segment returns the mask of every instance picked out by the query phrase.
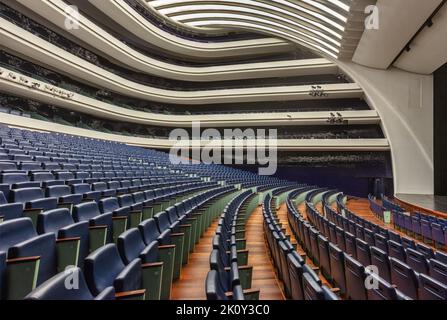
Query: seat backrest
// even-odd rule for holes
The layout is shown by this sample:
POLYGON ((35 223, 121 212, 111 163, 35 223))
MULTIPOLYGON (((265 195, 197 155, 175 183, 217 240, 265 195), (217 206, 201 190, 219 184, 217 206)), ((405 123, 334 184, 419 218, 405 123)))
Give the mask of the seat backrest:
POLYGON ((102 191, 107 190, 107 184, 104 182, 97 182, 92 184, 92 190, 95 191, 102 191))
POLYGON ((45 211, 39 214, 37 220, 37 230, 39 234, 42 234, 50 232, 57 233, 62 228, 70 225, 74 223, 73 219, 68 208, 61 208, 57 209, 45 211))
POLYGON ((346 292, 346 282, 344 266, 344 254, 342 250, 333 244, 331 242, 329 245, 329 251, 331 270, 331 274, 332 278, 343 294, 346 292))
POLYGON ((49 172, 38 172, 32 174, 32 181, 37 181, 41 182, 54 180, 55 179, 54 175, 49 172))
POLYGON ((433 249, 421 243, 417 243, 416 246, 416 250, 424 254, 427 259, 431 259, 434 257, 434 253, 433 249))
POLYGON ((91 191, 90 185, 86 183, 82 183, 78 184, 74 184, 71 186, 72 190, 72 193, 82 194, 87 193, 91 191))
POLYGON ((338 227, 336 229, 337 245, 342 251, 346 251, 346 247, 345 238, 344 230, 342 228, 338 227))
POLYGON ((401 244, 396 242, 392 240, 388 240, 388 244, 389 256, 397 259, 402 261, 406 261, 406 252, 404 248, 401 244))
POLYGON ((45 282, 25 297, 26 300, 93 300, 94 298, 87 286, 82 270, 77 267, 75 267, 59 273, 45 282), (77 288, 75 289, 67 288, 66 284, 68 276, 72 277, 77 279, 77 288))
POLYGON ((371 260, 370 247, 368 243, 358 238, 356 238, 356 257, 359 262, 364 266, 368 266, 371 265, 371 260))
POLYGON ((417 272, 422 273, 428 274, 429 270, 429 265, 428 261, 424 255, 418 251, 414 250, 415 249, 408 248, 406 251, 406 262, 411 268, 417 272))
POLYGON ((291 252, 287 256, 287 262, 289 271, 290 283, 290 295, 293 300, 303 300, 304 296, 303 297, 302 277, 303 271, 302 264, 295 257, 291 252))
POLYGON ((433 278, 441 282, 442 283, 447 283, 447 264, 444 263, 434 259, 430 259, 429 262, 429 275, 433 278))
POLYGON ((87 202, 76 205, 73 208, 73 217, 75 221, 88 221, 93 218, 101 214, 100 213, 97 202, 91 201, 91 202, 87 202))
POLYGON ((0 205, 5 204, 9 203, 8 202, 3 192, 1 190, 0 193, 0 205))
POLYGON ((120 254, 125 264, 129 264, 133 260, 139 257, 140 253, 143 251, 146 246, 143 240, 142 236, 140 232, 137 228, 133 228, 126 231, 119 236, 117 242, 117 247, 120 254))
POLYGON ((120 208, 118 201, 118 199, 114 197, 108 197, 110 198, 101 199, 98 204, 99 206, 99 210, 103 213, 113 212, 114 211, 120 208))
POLYGON ((331 272, 330 265, 329 248, 328 250, 329 242, 326 237, 325 238, 322 234, 318 235, 318 241, 319 259, 319 263, 321 267, 322 271, 322 272, 326 277, 330 277, 331 272))
POLYGON ((138 228, 141 234, 146 245, 148 245, 154 241, 158 241, 157 240, 160 235, 160 232, 159 232, 156 221, 153 219, 148 219, 138 224, 138 228))
POLYGON ((398 287, 396 288, 406 295, 413 299, 418 299, 418 277, 414 270, 406 264, 394 258, 390 258, 390 262, 391 280, 392 283, 398 287))
POLYGON ((307 300, 324 300, 324 293, 320 285, 314 281, 314 279, 307 273, 303 273, 303 287, 304 299, 307 300))
POLYGON ((221 288, 219 278, 219 273, 215 270, 210 270, 207 275, 205 282, 205 288, 206 292, 207 300, 228 300, 228 298, 223 289, 221 288))
POLYGON ((133 199, 134 203, 140 203, 145 201, 144 193, 142 192, 136 192, 132 194, 133 199))
POLYGON ((354 234, 347 232, 345 232, 345 233, 346 253, 356 258, 356 238, 354 234))
POLYGON ((157 223, 160 233, 161 232, 170 228, 170 223, 168 217, 168 215, 166 211, 162 212, 161 212, 155 215, 154 214, 154 219, 157 223))
POLYGON ((29 179, 26 173, 4 173, 0 175, 0 179, 1 183, 12 184, 24 182, 28 182, 30 180, 29 179))
POLYGON ((365 270, 362 264, 348 255, 345 255, 345 266, 346 288, 346 295, 349 299, 356 300, 366 300, 367 297, 365 285, 365 270))
POLYGON ((47 187, 45 192, 47 197, 60 197, 64 196, 69 195, 71 194, 70 189, 71 188, 67 185, 58 185, 54 186, 51 186, 47 187))
POLYGON ((419 287, 418 296, 420 300, 447 300, 447 286, 439 281, 432 278, 423 274, 419 274, 419 287))
POLYGON ((33 237, 38 236, 36 232, 31 219, 29 218, 19 218, 17 219, 11 220, 0 223, 0 252, 8 252, 8 249, 14 245, 32 238, 33 237))
POLYGON ((438 250, 439 251, 436 251, 434 258, 436 260, 447 265, 447 253, 444 253, 438 250))
POLYGON ((378 286, 370 286, 372 287, 367 290, 367 299, 370 300, 397 300, 397 295, 396 290, 391 284, 387 282, 379 276, 378 276, 374 274, 369 274, 369 277, 371 277, 371 280, 375 282, 378 286))
POLYGON ((375 234, 374 236, 375 242, 375 246, 381 250, 387 253, 388 255, 388 244, 387 240, 383 235, 379 234, 375 234))
POLYGON ((125 194, 127 195, 122 195, 117 197, 120 207, 129 207, 133 205, 134 204, 132 196, 129 194, 125 194))
POLYGON ((411 238, 403 237, 402 235, 401 240, 401 242, 405 249, 411 248, 412 249, 416 249, 416 246, 414 240, 410 239, 411 238))
POLYGON ((379 271, 379 276, 388 282, 391 282, 390 266, 389 262, 389 258, 386 252, 383 251, 378 248, 373 246, 374 247, 370 247, 371 257, 371 265, 377 266, 377 267, 379 271))
POLYGON ((125 267, 125 266, 120 256, 116 245, 112 244, 108 244, 91 253, 90 255, 85 258, 84 267, 84 272, 86 280, 91 292, 95 295, 97 295, 108 287, 113 286, 116 278, 125 267))

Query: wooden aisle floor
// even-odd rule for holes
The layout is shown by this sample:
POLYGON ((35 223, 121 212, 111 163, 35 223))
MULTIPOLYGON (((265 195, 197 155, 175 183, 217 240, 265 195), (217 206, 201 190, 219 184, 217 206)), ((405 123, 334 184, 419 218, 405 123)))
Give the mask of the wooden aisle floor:
POLYGON ((182 268, 180 279, 179 279, 173 283, 172 290, 171 299, 176 300, 206 300, 205 287, 205 281, 207 274, 210 269, 209 264, 209 259, 212 248, 212 239, 215 233, 215 229, 217 228, 218 220, 216 220, 207 230, 194 249, 193 253, 190 254, 188 264, 182 268))
MULTIPOLYGON (((264 240, 262 209, 258 206, 254 211, 248 220, 246 226, 246 232, 247 248, 249 251, 249 260, 248 264, 253 266, 253 270, 252 289, 260 289, 260 300, 283 300, 284 298, 277 279, 268 253, 268 249, 264 240)), ((212 248, 212 241, 218 221, 216 220, 205 233, 196 246, 193 253, 189 257, 189 261, 187 265, 183 267, 180 279, 174 282, 172 290, 171 299, 176 300, 205 300, 205 281, 209 268, 209 258, 212 248)))
POLYGON ((253 212, 246 224, 246 235, 247 245, 246 247, 249 251, 248 265, 254 266, 253 267, 252 289, 260 289, 260 300, 284 300, 283 294, 280 288, 280 285, 276 277, 272 262, 269 256, 267 245, 264 238, 262 207, 258 206, 253 212))

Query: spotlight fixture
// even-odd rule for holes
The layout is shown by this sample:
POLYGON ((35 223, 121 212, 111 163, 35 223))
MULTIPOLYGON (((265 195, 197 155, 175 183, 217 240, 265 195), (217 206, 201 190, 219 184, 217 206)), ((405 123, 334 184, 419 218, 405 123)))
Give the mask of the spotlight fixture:
POLYGON ((309 95, 315 97, 327 97, 328 95, 324 90, 322 86, 318 85, 312 85, 311 88, 310 92, 309 90, 309 95))

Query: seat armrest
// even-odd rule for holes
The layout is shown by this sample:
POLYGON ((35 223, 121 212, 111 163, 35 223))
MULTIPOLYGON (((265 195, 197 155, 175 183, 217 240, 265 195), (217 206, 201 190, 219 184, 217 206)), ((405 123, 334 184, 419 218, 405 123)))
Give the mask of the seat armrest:
POLYGON ((131 291, 121 292, 115 294, 115 298, 118 300, 144 300, 145 295, 146 291, 145 289, 141 289, 139 290, 135 290, 131 291))

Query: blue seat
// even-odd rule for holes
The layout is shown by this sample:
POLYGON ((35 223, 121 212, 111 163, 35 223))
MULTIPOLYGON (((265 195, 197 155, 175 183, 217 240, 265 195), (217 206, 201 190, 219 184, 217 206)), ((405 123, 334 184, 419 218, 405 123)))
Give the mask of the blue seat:
POLYGON ((413 234, 417 236, 422 234, 421 229, 421 223, 419 217, 415 215, 412 215, 412 230, 413 234))
MULTIPOLYGON (((83 199, 90 200, 97 202, 100 200, 101 196, 101 192, 97 191, 92 191, 89 183, 78 183, 76 184, 72 184, 71 187, 71 193, 76 194, 81 194, 83 195, 83 199)), ((78 176, 77 179, 79 179, 78 176)))
POLYGON ((406 252, 404 248, 401 244, 396 242, 392 240, 388 240, 388 244, 389 256, 397 259, 402 261, 406 261, 406 252))
POLYGON ((365 228, 364 231, 364 238, 365 242, 367 242, 369 246, 375 246, 375 239, 374 235, 375 235, 374 231, 373 231, 369 229, 365 228))
POLYGON ((57 264, 56 241, 55 234, 49 233, 42 235, 38 235, 32 223, 31 219, 27 218, 20 218, 0 223, 0 252, 7 252, 7 259, 15 259, 31 257, 39 257, 39 269, 37 277, 37 284, 40 284, 56 274, 57 264))
POLYGON ((343 251, 333 244, 331 242, 329 245, 329 252, 331 272, 331 277, 333 284, 339 287, 342 294, 346 293, 346 282, 344 266, 344 255, 343 251))
POLYGON ((415 249, 408 248, 406 251, 406 263, 414 270, 419 273, 423 273, 428 274, 429 270, 429 265, 428 261, 424 255, 418 251, 414 250, 415 249))
POLYGON ((315 264, 317 265, 321 264, 319 262, 320 257, 319 256, 319 252, 318 239, 319 231, 312 227, 309 230, 310 249, 312 259, 315 264))
POLYGON ((116 190, 114 189, 108 189, 108 187, 106 183, 104 182, 96 182, 91 184, 92 191, 98 191, 101 193, 101 197, 115 197, 116 195, 116 190))
POLYGON ((348 232, 345 232, 345 240, 346 248, 345 252, 355 258, 357 258, 356 255, 356 237, 352 234, 348 232))
POLYGON ((337 227, 336 230, 336 235, 337 241, 336 243, 339 248, 343 251, 346 251, 345 234, 343 229, 339 227, 337 227))
POLYGON ((107 240, 109 243, 112 239, 112 230, 113 232, 112 226, 113 222, 112 221, 112 213, 106 213, 102 214, 99 210, 97 202, 92 201, 90 202, 85 202, 74 206, 73 209, 72 215, 75 222, 88 221, 91 226, 107 226, 107 240))
POLYGON ((311 275, 305 272, 303 275, 303 292, 305 300, 338 300, 338 298, 330 289, 325 286, 322 286, 317 283, 311 275))
POLYGON ((365 239, 364 228, 364 227, 359 224, 356 224, 356 233, 355 231, 356 238, 363 240, 365 239))
POLYGON ((63 203, 67 204, 70 203, 76 205, 76 204, 80 204, 82 201, 83 195, 81 194, 72 194, 71 191, 70 187, 67 185, 53 185, 55 186, 50 186, 46 188, 45 193, 46 197, 53 197, 57 198, 59 203, 63 203))
POLYGON ((370 300, 405 300, 404 295, 397 290, 389 283, 384 280, 380 277, 373 274, 368 275, 373 278, 378 287, 373 286, 367 290, 367 299, 370 300))
POLYGON ((401 237, 401 242, 405 249, 411 248, 412 249, 416 249, 416 245, 414 241, 414 240, 411 239, 406 237, 401 237))
POLYGON ((3 192, 0 191, 0 216, 4 221, 18 218, 22 217, 23 211, 23 204, 21 203, 9 203, 3 193, 3 192))
POLYGON ((388 246, 388 242, 387 238, 380 234, 374 234, 374 238, 375 246, 376 247, 385 252, 388 254, 388 250, 389 250, 388 246))
POLYGON ((153 241, 148 245, 145 244, 143 240, 142 235, 137 228, 132 228, 123 233, 118 237, 117 244, 118 250, 125 264, 131 263, 134 259, 139 258, 141 259, 143 264, 148 263, 152 263, 157 262, 159 258, 158 249, 158 241, 153 241))
POLYGON ((148 219, 138 224, 138 228, 141 234, 146 245, 149 245, 156 241, 161 245, 171 245, 171 230, 169 229, 162 232, 159 231, 156 221, 153 219, 148 219))
POLYGON ((391 283, 397 286, 397 289, 406 295, 413 299, 418 299, 418 286, 419 288, 418 274, 410 267, 406 264, 394 258, 390 258, 391 283))
POLYGON ((436 246, 442 248, 446 245, 446 240, 445 229, 441 224, 435 223, 431 223, 432 238, 436 246))
POLYGON ((59 273, 46 281, 26 296, 26 300, 115 300, 115 291, 113 287, 106 287, 101 293, 96 296, 92 295, 86 283, 82 270, 78 267, 74 267, 63 272, 59 273), (77 289, 67 288, 66 281, 68 276, 72 277, 77 279, 77 289))
POLYGON ((26 209, 34 209, 51 210, 57 208, 57 198, 51 197, 46 199, 43 192, 41 188, 23 188, 21 189, 11 190, 11 198, 13 202, 19 202, 23 203, 26 209))
POLYGON ((436 251, 434 257, 434 259, 445 264, 447 264, 447 254, 440 251, 436 251))
POLYGON ((179 221, 175 221, 175 222, 171 224, 169 220, 168 213, 165 211, 155 214, 154 219, 157 223, 160 233, 162 233, 166 230, 171 230, 171 232, 175 233, 179 232, 180 223, 179 221))
POLYGON ((417 243, 416 246, 416 250, 424 254, 427 259, 432 259, 434 256, 435 255, 433 249, 421 243, 417 243))
POLYGON ((118 200, 116 197, 109 197, 107 198, 102 199, 98 202, 98 206, 101 213, 112 213, 113 216, 120 217, 127 217, 128 219, 131 209, 130 207, 120 207, 118 200))
POLYGON ((447 264, 444 263, 434 259, 430 259, 429 262, 429 275, 433 278, 441 282, 442 283, 447 283, 447 264))
POLYGON ((86 221, 75 223, 68 209, 64 208, 59 209, 49 210, 39 214, 37 218, 37 230, 39 234, 54 233, 58 239, 79 238, 80 240, 79 247, 78 266, 82 267, 84 259, 89 254, 89 223, 86 221))
POLYGON ((321 270, 322 273, 325 277, 330 278, 331 272, 330 260, 329 253, 329 242, 325 236, 319 235, 318 237, 319 263, 321 270))
POLYGON ((219 278, 219 273, 215 270, 210 270, 207 275, 205 282, 205 287, 207 300, 245 300, 241 285, 235 285, 233 288, 231 298, 227 293, 220 285, 221 282, 219 278))
POLYGON ((31 174, 31 180, 40 183, 40 187, 44 188, 48 186, 59 185, 64 185, 64 181, 56 180, 54 175, 52 173, 48 172, 36 172, 31 174))
POLYGON ((329 238, 330 242, 334 243, 335 245, 337 242, 336 229, 336 225, 334 223, 330 222, 329 225, 329 238))
POLYGON ((364 266, 368 266, 371 265, 371 259, 370 246, 364 241, 358 238, 356 238, 356 257, 359 262, 364 266))
POLYGON ((428 220, 424 219, 420 219, 421 232, 422 238, 425 241, 430 241, 433 239, 432 235, 431 222, 428 220))
POLYGON ((98 295, 112 285, 117 293, 126 292, 137 290, 141 290, 142 286, 142 263, 140 259, 135 259, 126 266, 123 262, 120 256, 116 245, 112 244, 108 244, 91 253, 90 255, 86 257, 84 264, 84 274, 89 288, 93 295, 98 295))
POLYGON ((303 271, 303 266, 304 262, 301 257, 297 254, 289 253, 287 256, 287 260, 289 272, 290 284, 290 295, 291 299, 296 300, 303 300, 304 296, 303 295, 302 279, 303 271))
POLYGON ((390 282, 391 284, 391 274, 390 267, 389 258, 386 252, 383 251, 376 247, 370 247, 371 259, 371 265, 373 265, 377 267, 379 271, 379 276, 385 280, 386 282, 390 282))
POLYGON ((0 175, 0 183, 3 184, 9 185, 11 190, 12 189, 27 188, 40 187, 40 183, 36 182, 30 181, 28 175, 25 173, 3 173, 1 174, 0 175))
POLYGON ((420 300, 447 300, 447 285, 444 284, 424 274, 419 274, 419 287, 418 296, 420 300))
POLYGON ((349 256, 345 255, 344 261, 345 265, 346 289, 346 298, 354 300, 366 300, 367 298, 366 290, 365 285, 365 277, 366 279, 365 269, 361 263, 349 256))

